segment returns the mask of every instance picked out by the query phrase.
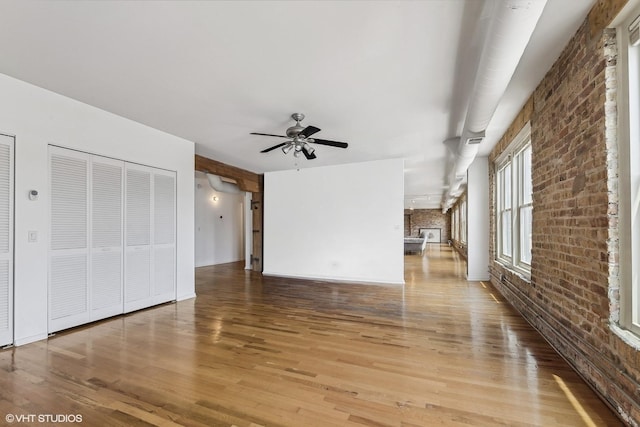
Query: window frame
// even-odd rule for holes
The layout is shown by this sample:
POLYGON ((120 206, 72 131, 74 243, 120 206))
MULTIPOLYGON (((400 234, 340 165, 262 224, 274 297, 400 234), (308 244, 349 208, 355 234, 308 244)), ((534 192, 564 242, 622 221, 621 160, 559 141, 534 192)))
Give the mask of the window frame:
MULTIPOLYGON (((524 185, 525 181, 525 169, 524 167, 525 163, 524 154, 528 149, 531 154, 529 158, 529 169, 531 172, 532 160, 532 149, 529 135, 529 142, 522 147, 515 156, 515 160, 517 163, 517 183, 518 185, 516 205, 518 222, 517 227, 518 235, 517 240, 518 246, 517 250, 519 267, 523 268, 530 272, 531 266, 531 261, 524 261, 522 253, 522 236, 523 230, 522 213, 523 209, 531 208, 531 214, 533 210, 532 181, 530 183, 531 190, 529 201, 525 200, 525 189, 524 185)), ((530 232, 529 241, 529 245, 531 248, 532 237, 530 232)), ((531 225, 530 230, 533 229, 531 225)))
POLYGON ((640 8, 635 8, 617 28, 618 51, 617 74, 618 137, 619 207, 619 249, 619 298, 618 302, 620 308, 619 313, 612 313, 612 321, 630 334, 631 341, 636 349, 640 348, 640 201, 640 123, 630 118, 640 116, 640 83, 638 78, 632 79, 631 76, 640 76, 640 43, 630 44, 630 36, 634 28, 640 27, 640 8))
POLYGON ((512 264, 513 246, 511 241, 510 254, 505 253, 503 234, 502 234, 505 215, 508 211, 509 215, 508 223, 512 223, 513 217, 513 208, 512 197, 510 200, 508 208, 505 208, 505 191, 503 190, 505 187, 505 178, 507 175, 512 175, 512 169, 507 173, 506 169, 512 167, 511 161, 511 157, 507 155, 507 159, 497 165, 496 202, 497 209, 496 226, 496 256, 497 260, 501 260, 504 264, 512 264))
POLYGON ((467 209, 466 196, 461 202, 459 206, 459 226, 460 242, 466 244, 467 242, 467 223, 466 219, 467 215, 467 209))
MULTIPOLYGON (((529 171, 532 167, 532 156, 533 152, 531 140, 531 127, 528 121, 520 131, 494 163, 495 172, 494 176, 495 192, 494 196, 495 214, 495 261, 507 268, 515 271, 529 279, 531 274, 531 263, 523 259, 521 251, 522 215, 523 209, 531 208, 531 215, 533 219, 533 198, 526 200, 524 196, 524 166, 525 158, 524 154, 527 150, 531 150, 529 171), (510 243, 511 254, 505 253, 504 236, 503 228, 506 216, 511 236, 510 243), (507 194, 510 196, 508 208, 505 201, 507 194), (509 194, 504 190, 509 190, 509 194)), ((529 246, 532 247, 531 232, 529 238, 529 246)))
POLYGON ((452 213, 452 240, 456 242, 458 242, 459 238, 458 233, 458 213, 457 206, 453 208, 452 213))

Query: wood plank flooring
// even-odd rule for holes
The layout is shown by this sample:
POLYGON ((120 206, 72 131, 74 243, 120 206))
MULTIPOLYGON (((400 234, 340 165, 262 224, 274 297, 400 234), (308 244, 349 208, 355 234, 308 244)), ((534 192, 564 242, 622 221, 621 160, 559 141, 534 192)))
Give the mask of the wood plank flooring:
POLYGON ((150 425, 234 426, 616 426, 622 423, 532 328, 487 283, 463 281, 464 264, 448 246, 430 245, 423 255, 406 256, 405 287, 344 284, 263 277, 258 273, 243 270, 239 263, 196 269, 197 299, 166 305, 64 332, 44 341, 0 352, 0 415, 80 414, 84 426, 150 425))

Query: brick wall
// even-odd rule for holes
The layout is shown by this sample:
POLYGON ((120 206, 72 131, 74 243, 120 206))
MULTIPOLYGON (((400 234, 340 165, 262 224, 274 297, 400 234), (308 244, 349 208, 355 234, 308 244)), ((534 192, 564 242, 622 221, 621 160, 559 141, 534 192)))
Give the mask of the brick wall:
MULTIPOLYGON (((526 122, 530 120, 532 129, 533 233, 532 265, 530 282, 492 261, 490 268, 492 283, 555 348, 629 425, 640 424, 640 355, 611 330, 610 319, 616 319, 617 301, 617 176, 615 132, 607 131, 615 122, 615 70, 616 64, 615 31, 609 29, 597 31, 585 21, 533 94, 510 128, 491 153, 490 161, 494 160, 505 148, 526 122)), ((495 206, 492 201, 491 229, 493 234, 490 247, 492 259, 495 259, 495 206)), ((494 170, 490 167, 490 183, 494 185, 494 170)))
POLYGON ((411 228, 411 216, 409 212, 411 212, 409 210, 405 210, 404 217, 404 236, 407 237, 412 237, 411 228))
POLYGON ((441 229, 441 242, 447 242, 449 239, 451 226, 449 214, 443 214, 441 210, 437 209, 415 209, 411 210, 405 209, 405 237, 418 237, 420 228, 437 228, 441 229))
MULTIPOLYGON (((454 236, 451 237, 452 245, 456 251, 466 259, 468 258, 468 250, 467 243, 454 238, 454 236)), ((449 219, 452 224, 453 222, 452 218, 454 210, 460 206, 466 199, 466 190, 457 200, 452 206, 448 213, 449 219)))

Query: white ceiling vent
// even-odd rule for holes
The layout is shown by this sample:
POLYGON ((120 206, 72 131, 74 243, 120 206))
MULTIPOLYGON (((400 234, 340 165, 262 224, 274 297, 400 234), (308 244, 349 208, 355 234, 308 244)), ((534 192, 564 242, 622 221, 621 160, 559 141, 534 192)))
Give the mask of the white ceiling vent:
POLYGON ((485 133, 486 132, 483 131, 479 132, 469 132, 469 134, 467 137, 466 141, 465 141, 467 145, 471 145, 480 144, 485 138, 485 133))

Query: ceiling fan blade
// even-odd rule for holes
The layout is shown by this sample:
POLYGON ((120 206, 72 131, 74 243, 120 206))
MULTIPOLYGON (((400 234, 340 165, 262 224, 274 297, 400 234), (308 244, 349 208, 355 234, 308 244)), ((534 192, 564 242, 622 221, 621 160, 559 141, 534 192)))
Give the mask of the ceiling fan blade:
POLYGON ((348 143, 321 139, 311 139, 313 140, 308 140, 308 142, 313 143, 341 148, 346 148, 348 147, 348 143))
POLYGON ((305 138, 310 136, 322 130, 314 126, 308 126, 302 130, 299 134, 301 136, 305 137, 305 138))
POLYGON ((314 152, 310 153, 309 153, 306 148, 303 147, 302 150, 303 153, 308 160, 316 159, 317 158, 314 152))
POLYGON ((263 153, 266 153, 281 147, 285 145, 290 142, 284 142, 268 148, 259 152, 263 153))
POLYGON ((249 134, 253 135, 257 135, 268 136, 284 138, 289 138, 286 136, 278 135, 263 133, 261 133, 252 132, 249 134))

